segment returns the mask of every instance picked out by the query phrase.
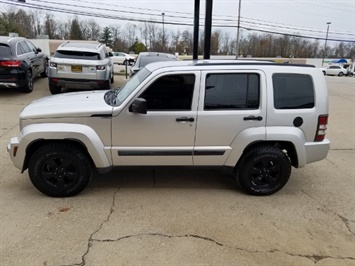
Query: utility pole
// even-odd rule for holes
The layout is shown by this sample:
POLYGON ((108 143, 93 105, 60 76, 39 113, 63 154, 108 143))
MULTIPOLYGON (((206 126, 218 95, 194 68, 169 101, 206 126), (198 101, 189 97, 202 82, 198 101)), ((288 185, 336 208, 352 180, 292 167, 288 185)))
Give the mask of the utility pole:
POLYGON ((199 26, 199 22, 200 4, 200 0, 195 0, 194 13, 194 26, 193 45, 193 60, 197 60, 198 58, 198 50, 199 26))
POLYGON ((238 16, 237 32, 236 48, 236 59, 238 59, 239 55, 239 43, 240 27, 240 22, 241 6, 241 0, 239 0, 238 16))
POLYGON ((162 19, 163 31, 162 46, 162 52, 164 52, 165 40, 165 34, 164 23, 164 19, 165 13, 162 13, 162 19))
POLYGON ((325 56, 326 56, 327 48, 327 42, 329 30, 329 25, 330 27, 331 22, 327 22, 327 30, 325 42, 324 52, 323 53, 322 65, 323 67, 325 56))
POLYGON ((206 0, 206 4, 205 21, 205 32, 204 51, 204 59, 210 59, 211 38, 212 20, 212 14, 213 0, 206 0))

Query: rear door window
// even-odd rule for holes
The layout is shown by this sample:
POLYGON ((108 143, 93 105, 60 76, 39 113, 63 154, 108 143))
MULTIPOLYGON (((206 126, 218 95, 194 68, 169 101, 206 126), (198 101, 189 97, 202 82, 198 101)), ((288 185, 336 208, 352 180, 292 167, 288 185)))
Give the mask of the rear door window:
POLYGON ((260 78, 258 74, 254 73, 224 73, 222 74, 208 74, 206 79, 205 98, 204 110, 220 110, 243 109, 259 109, 260 82, 260 78))
POLYGON ((273 75, 274 104, 275 109, 300 109, 313 108, 315 104, 315 101, 313 81, 311 76, 306 74, 289 74, 279 73, 273 75))
POLYGON ((65 51, 61 50, 63 51, 56 51, 54 57, 61 58, 75 59, 88 60, 101 60, 100 55, 101 54, 89 52, 71 51, 65 51))
POLYGON ((21 48, 19 49, 22 49, 24 54, 32 52, 31 51, 31 50, 29 46, 23 41, 19 42, 18 44, 21 48))

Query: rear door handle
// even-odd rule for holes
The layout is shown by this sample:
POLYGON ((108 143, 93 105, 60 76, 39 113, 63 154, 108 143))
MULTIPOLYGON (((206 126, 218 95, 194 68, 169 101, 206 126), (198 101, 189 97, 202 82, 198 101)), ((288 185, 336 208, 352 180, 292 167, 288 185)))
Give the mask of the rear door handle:
POLYGON ((178 117, 180 118, 176 118, 176 122, 193 122, 196 120, 192 117, 178 117))
POLYGON ((242 118, 244 119, 244 121, 254 120, 261 121, 262 121, 263 118, 260 116, 249 116, 247 117, 242 118))

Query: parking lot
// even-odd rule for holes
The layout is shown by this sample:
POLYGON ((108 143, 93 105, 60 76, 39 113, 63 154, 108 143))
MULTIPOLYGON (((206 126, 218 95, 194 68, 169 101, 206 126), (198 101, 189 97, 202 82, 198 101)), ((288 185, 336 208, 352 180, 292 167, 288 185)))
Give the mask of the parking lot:
MULTIPOLYGON (((88 187, 78 196, 70 198, 51 198, 41 194, 30 183, 27 171, 22 174, 12 164, 6 150, 6 145, 10 138, 18 133, 18 116, 25 105, 34 100, 49 95, 48 80, 39 78, 35 80, 33 93, 28 94, 13 92, 9 89, 0 91, 0 161, 1 165, 0 180, 0 256, 2 265, 187 265, 195 264, 224 265, 355 265, 355 78, 326 76, 329 93, 329 122, 327 136, 331 141, 331 149, 326 160, 311 164, 301 169, 292 169, 290 181, 280 192, 268 197, 255 197, 247 195, 237 188, 230 175, 216 170, 175 168, 152 168, 120 169, 105 175, 95 175, 88 187)), ((125 77, 116 75, 114 87, 125 82, 125 77)))

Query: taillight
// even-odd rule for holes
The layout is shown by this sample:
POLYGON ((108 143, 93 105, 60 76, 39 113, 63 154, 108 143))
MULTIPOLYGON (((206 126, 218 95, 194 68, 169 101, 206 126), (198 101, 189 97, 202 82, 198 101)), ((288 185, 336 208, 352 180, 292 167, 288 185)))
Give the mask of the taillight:
POLYGON ((323 141, 325 137, 326 133, 327 126, 328 122, 328 115, 320 115, 318 119, 318 123, 316 136, 315 137, 315 141, 323 141))
POLYGON ((5 61, 1 61, 0 64, 1 66, 6 67, 20 67, 21 63, 21 61, 15 60, 7 60, 5 61))
POLYGON ((105 70, 106 66, 105 68, 105 65, 97 65, 96 68, 98 70, 105 70))
POLYGON ((54 63, 50 62, 50 67, 55 67, 56 68, 57 67, 57 63, 54 63))

